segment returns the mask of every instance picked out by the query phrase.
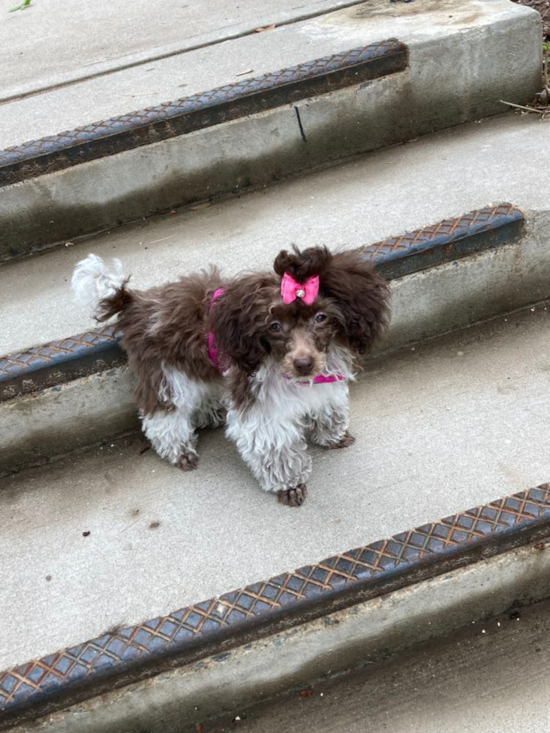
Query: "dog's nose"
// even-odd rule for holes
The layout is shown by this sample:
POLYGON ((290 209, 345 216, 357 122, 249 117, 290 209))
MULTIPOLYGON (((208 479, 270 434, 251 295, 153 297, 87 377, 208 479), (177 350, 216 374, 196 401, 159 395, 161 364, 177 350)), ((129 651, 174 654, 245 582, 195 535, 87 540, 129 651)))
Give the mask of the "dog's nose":
POLYGON ((313 359, 310 355, 306 357, 300 358, 295 359, 293 363, 295 369, 298 374, 305 376, 311 373, 314 364, 313 359))

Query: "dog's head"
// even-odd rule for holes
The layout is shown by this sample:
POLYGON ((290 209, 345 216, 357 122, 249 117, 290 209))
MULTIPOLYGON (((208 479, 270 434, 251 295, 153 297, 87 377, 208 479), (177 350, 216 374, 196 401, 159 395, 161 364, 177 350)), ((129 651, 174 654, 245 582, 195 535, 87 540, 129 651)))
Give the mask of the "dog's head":
POLYGON ((389 289, 387 284, 357 252, 343 252, 332 255, 325 247, 313 247, 300 252, 296 247, 292 252, 282 251, 274 261, 274 274, 240 276, 228 285, 212 310, 212 328, 219 348, 241 371, 254 373, 268 354, 279 362, 284 374, 295 379, 314 378, 325 370, 330 346, 335 343, 357 354, 366 354, 381 334, 388 320, 389 289))

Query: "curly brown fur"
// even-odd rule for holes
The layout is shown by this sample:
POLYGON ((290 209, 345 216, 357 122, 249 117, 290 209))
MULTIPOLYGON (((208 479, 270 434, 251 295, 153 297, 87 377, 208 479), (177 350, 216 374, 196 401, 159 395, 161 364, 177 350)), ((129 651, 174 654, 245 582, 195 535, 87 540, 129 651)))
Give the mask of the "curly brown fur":
POLYGON ((358 252, 351 251, 339 253, 333 256, 321 279, 321 289, 324 294, 337 302, 341 313, 340 325, 348 345, 353 352, 363 355, 369 353, 384 333, 389 321, 389 302, 390 292, 388 283, 375 271, 370 263, 358 252))
POLYGON ((129 366, 137 377, 136 400, 142 413, 148 416, 158 410, 169 410, 173 408, 169 394, 162 400, 163 362, 199 380, 220 382, 222 378, 209 359, 207 351, 208 317, 211 306, 213 293, 221 284, 221 277, 217 269, 213 268, 206 272, 180 278, 178 281, 144 291, 128 290, 126 286, 127 279, 114 295, 101 301, 97 321, 105 321, 118 313, 117 324, 122 331, 121 343, 128 356, 129 366))
POLYGON ((325 247, 309 248, 301 252, 295 247, 292 252, 283 251, 275 258, 274 269, 280 275, 289 272, 297 281, 302 283, 313 275, 320 275, 320 294, 333 301, 337 306, 339 312, 335 313, 340 329, 340 336, 354 353, 365 354, 369 352, 384 332, 389 320, 389 285, 374 269, 372 265, 359 251, 345 251, 333 254, 325 247))
POLYGON ((224 291, 218 299, 210 314, 210 327, 215 335, 217 345, 223 354, 227 355, 238 369, 248 374, 254 372, 270 350, 269 341, 269 329, 272 310, 277 302, 279 290, 278 279, 272 274, 249 274, 236 278, 225 285, 224 291))

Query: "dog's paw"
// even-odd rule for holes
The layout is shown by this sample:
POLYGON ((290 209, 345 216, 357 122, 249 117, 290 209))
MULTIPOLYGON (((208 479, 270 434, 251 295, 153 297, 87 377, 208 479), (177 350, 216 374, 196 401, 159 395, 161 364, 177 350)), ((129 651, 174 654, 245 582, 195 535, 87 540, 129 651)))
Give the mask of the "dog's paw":
POLYGON ((182 451, 175 465, 180 469, 184 471, 190 471, 194 470, 198 467, 199 459, 198 454, 192 452, 188 452, 182 451))
POLYGON ((295 488, 285 490, 278 492, 278 499, 279 503, 292 507, 299 507, 304 503, 307 493, 307 488, 305 484, 301 484, 295 488))
POLYGON ((336 449, 345 448, 349 447, 355 443, 355 437, 351 435, 347 430, 344 435, 338 442, 331 444, 326 448, 331 449, 336 449))

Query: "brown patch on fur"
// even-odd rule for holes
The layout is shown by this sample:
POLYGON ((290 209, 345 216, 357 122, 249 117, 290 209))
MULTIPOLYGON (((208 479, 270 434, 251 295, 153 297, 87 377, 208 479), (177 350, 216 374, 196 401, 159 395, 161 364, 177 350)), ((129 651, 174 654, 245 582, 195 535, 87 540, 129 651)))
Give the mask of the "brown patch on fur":
POLYGON ((182 451, 177 461, 176 466, 183 471, 191 471, 197 469, 199 462, 199 458, 198 454, 189 452, 182 451))
POLYGON ((341 313, 340 328, 346 345, 357 354, 365 354, 370 352, 385 330, 389 321, 389 309, 390 291, 388 283, 375 271, 370 263, 357 251, 336 253, 329 262, 321 277, 321 292, 336 303, 341 313))
POLYGON ((279 503, 293 508, 301 506, 305 501, 307 494, 307 488, 305 484, 301 484, 295 488, 281 491, 277 494, 279 503))
POLYGON ((314 247, 308 248, 301 252, 295 245, 292 252, 282 250, 277 256, 274 262, 274 270, 281 278, 286 271, 297 281, 302 283, 311 276, 318 275, 322 275, 330 262, 333 256, 326 247, 314 247))
POLYGON ((312 328, 307 328, 307 323, 302 327, 297 327, 292 330, 289 339, 288 350, 282 362, 283 372, 289 376, 295 378, 301 378, 318 375, 326 368, 326 353, 317 345, 314 332, 312 328), (311 361, 311 368, 303 367, 300 371, 299 363, 311 361))
POLYGON ((244 412, 254 403, 254 397, 250 388, 250 375, 246 372, 239 370, 233 370, 228 376, 227 386, 236 407, 244 412))
POLYGON ((245 373, 251 374, 258 368, 269 351, 269 327, 271 320, 271 308, 280 298, 279 293, 280 285, 277 278, 270 274, 251 274, 236 278, 226 286, 211 313, 211 328, 215 335, 217 345, 223 354, 227 355, 236 366, 245 373))
POLYGON ((351 435, 348 431, 346 431, 340 441, 327 446, 327 450, 336 449, 340 449, 349 447, 353 445, 356 441, 355 437, 351 435))
POLYGON ((126 287, 131 277, 127 277, 113 296, 104 299, 100 302, 96 318, 97 322, 103 322, 125 310, 131 304, 133 297, 133 293, 126 287))
POLYGON ((207 345, 208 321, 213 292, 222 284, 219 272, 213 268, 206 272, 180 278, 178 281, 144 291, 128 290, 125 285, 112 297, 101 302, 99 320, 104 320, 118 313, 118 326, 123 330, 122 345, 128 355, 129 366, 137 377, 136 398, 139 407, 146 416, 160 410, 173 410, 169 395, 166 402, 162 402, 159 393, 164 376, 162 367, 163 363, 185 373, 190 377, 207 382, 220 380, 221 376, 208 357, 207 345))

